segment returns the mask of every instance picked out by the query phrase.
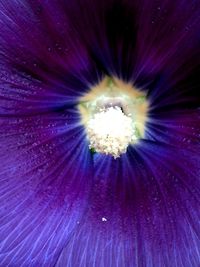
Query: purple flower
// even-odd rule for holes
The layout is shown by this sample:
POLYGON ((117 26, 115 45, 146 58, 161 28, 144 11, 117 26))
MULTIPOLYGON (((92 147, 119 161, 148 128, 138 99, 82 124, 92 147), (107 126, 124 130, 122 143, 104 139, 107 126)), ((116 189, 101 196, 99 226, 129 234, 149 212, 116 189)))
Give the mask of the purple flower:
POLYGON ((200 53, 200 2, 196 0, 62 0, 0 0, 0 267, 80 267, 200 267, 200 229, 199 225, 200 205, 200 53), (97 140, 97 134, 92 131, 99 125, 107 111, 115 112, 123 119, 126 115, 127 129, 132 129, 128 123, 134 121, 134 136, 137 142, 128 137, 125 147, 118 151, 118 144, 113 138, 105 149, 105 140, 97 140), (80 107, 91 92, 106 79, 114 81, 115 95, 105 97, 103 89, 99 88, 102 97, 86 101, 89 114, 96 111, 96 107, 100 105, 106 109, 98 118, 94 114, 93 119, 99 119, 98 123, 92 120, 87 124, 80 107), (141 113, 137 103, 141 104, 125 94, 126 90, 122 86, 133 89, 144 98, 149 107, 144 114, 145 120, 141 121, 141 113))

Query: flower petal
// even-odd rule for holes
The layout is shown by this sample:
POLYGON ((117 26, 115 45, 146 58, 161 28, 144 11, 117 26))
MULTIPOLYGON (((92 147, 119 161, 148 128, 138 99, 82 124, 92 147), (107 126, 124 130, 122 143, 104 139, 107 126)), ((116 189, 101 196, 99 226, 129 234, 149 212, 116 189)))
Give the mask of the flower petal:
POLYGON ((6 1, 0 1, 0 25, 2 33, 0 37, 1 61, 1 81, 5 84, 1 90, 1 95, 4 100, 2 105, 4 109, 17 106, 17 112, 35 112, 36 108, 39 113, 45 111, 49 108, 71 105, 77 103, 78 97, 82 96, 88 89, 89 84, 93 83, 102 75, 96 71, 96 65, 90 58, 89 52, 83 43, 76 37, 77 33, 71 30, 66 14, 63 9, 62 3, 40 3, 40 1, 6 1))
POLYGON ((8 266, 53 266, 62 248, 76 227, 78 222, 83 215, 87 206, 88 194, 90 189, 91 177, 91 159, 85 139, 83 130, 79 123, 79 115, 77 111, 67 109, 66 113, 50 113, 31 117, 17 118, 10 117, 1 119, 1 126, 0 138, 1 142, 0 163, 0 179, 1 183, 0 192, 0 234, 1 238, 0 247, 0 259, 1 265, 8 266))
POLYGON ((96 162, 96 180, 93 186, 93 190, 88 213, 80 223, 79 227, 63 250, 56 266, 127 266, 146 266, 150 267, 175 266, 199 266, 199 235, 200 229, 199 220, 199 199, 200 195, 199 186, 200 159, 195 158, 195 153, 187 152, 183 149, 176 149, 167 145, 145 142, 134 148, 130 148, 128 154, 121 159, 114 160, 100 157, 96 162))
POLYGON ((199 208, 200 168, 199 145, 200 137, 198 88, 200 59, 199 54, 199 1, 175 1, 119 0, 93 1, 88 0, 58 1, 42 1, 0 0, 0 25, 1 29, 0 44, 0 94, 1 98, 0 113, 0 171, 0 262, 2 266, 99 266, 128 266, 169 267, 174 266, 199 267, 199 208), (116 160, 97 154, 91 155, 88 150, 88 146, 76 107, 79 97, 85 94, 93 84, 98 82, 102 75, 113 75, 132 82, 140 89, 147 91, 151 104, 145 139, 134 147, 130 147, 127 154, 116 160))

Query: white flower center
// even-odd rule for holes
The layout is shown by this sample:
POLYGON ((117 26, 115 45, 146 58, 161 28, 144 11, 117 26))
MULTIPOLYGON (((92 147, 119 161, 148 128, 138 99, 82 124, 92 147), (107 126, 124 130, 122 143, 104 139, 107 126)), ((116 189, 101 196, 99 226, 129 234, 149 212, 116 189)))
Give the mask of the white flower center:
POLYGON ((119 157, 121 154, 125 153, 129 144, 134 143, 135 140, 137 140, 137 136, 135 126, 133 122, 132 117, 124 114, 120 107, 116 106, 111 107, 102 108, 92 116, 90 120, 87 121, 86 129, 88 137, 90 144, 89 143, 90 148, 95 150, 97 152, 103 153, 108 155, 112 155, 115 158, 119 157))
POLYGON ((108 77, 106 76, 97 84, 91 87, 88 92, 80 97, 78 106, 81 116, 81 124, 84 126, 91 151, 113 156, 114 158, 118 158, 122 154, 126 152, 128 146, 138 143, 140 139, 145 137, 145 126, 147 119, 149 104, 145 92, 136 88, 133 84, 123 81, 115 77, 108 77))

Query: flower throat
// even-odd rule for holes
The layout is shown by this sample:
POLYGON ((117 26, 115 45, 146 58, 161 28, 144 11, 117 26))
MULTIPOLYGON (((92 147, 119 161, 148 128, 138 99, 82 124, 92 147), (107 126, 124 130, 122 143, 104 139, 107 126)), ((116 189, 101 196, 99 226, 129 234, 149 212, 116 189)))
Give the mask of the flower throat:
POLYGON ((139 140, 144 137, 145 129, 145 123, 147 119, 148 105, 145 94, 134 87, 130 83, 126 83, 116 78, 111 79, 110 77, 106 77, 98 84, 90 89, 91 90, 81 98, 79 102, 79 108, 82 119, 82 124, 84 125, 89 143, 89 148, 94 152, 102 153, 117 158, 122 154, 126 153, 128 146, 132 144, 136 144, 139 140))

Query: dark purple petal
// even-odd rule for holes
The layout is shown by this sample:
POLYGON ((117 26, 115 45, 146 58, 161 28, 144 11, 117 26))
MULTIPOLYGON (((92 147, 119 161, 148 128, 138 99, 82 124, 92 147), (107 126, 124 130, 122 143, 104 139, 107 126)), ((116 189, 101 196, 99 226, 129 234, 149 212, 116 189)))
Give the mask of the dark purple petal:
POLYGON ((75 228, 78 222, 83 215, 87 206, 88 193, 90 189, 91 177, 90 171, 91 159, 88 150, 83 131, 78 122, 79 118, 77 111, 67 109, 67 113, 55 114, 51 113, 30 117, 13 118, 13 117, 1 119, 0 142, 1 169, 0 210, 0 234, 1 238, 0 251, 0 261, 2 266, 53 266, 60 252, 75 228))
POLYGON ((199 225, 200 173, 200 99, 199 95, 200 73, 200 16, 200 1, 165 1, 133 0, 60 0, 42 1, 0 0, 0 195, 0 266, 49 266, 152 267, 199 267, 200 261, 199 225), (132 83, 137 87, 147 92, 150 104, 145 137, 137 145, 129 147, 127 153, 116 160, 110 157, 90 152, 76 104, 92 85, 98 82, 104 75, 115 76, 132 83))
POLYGON ((131 266, 178 266, 198 266, 199 262, 198 252, 199 248, 199 197, 200 193, 198 176, 200 171, 200 160, 195 158, 197 154, 189 151, 186 153, 184 149, 176 149, 168 145, 145 142, 137 147, 130 149, 126 156, 117 161, 99 158, 96 163, 96 180, 93 186, 93 192, 88 213, 84 220, 80 222, 80 227, 73 236, 71 240, 64 249, 59 259, 57 266, 131 266))
POLYGON ((49 108, 54 108, 73 104, 77 102, 77 98, 83 95, 88 89, 88 85, 95 81, 102 75, 96 71, 95 64, 90 59, 89 53, 84 44, 80 42, 75 31, 72 30, 68 20, 67 15, 62 8, 62 3, 48 4, 40 4, 39 1, 17 1, 13 3, 13 1, 0 1, 0 7, 1 11, 0 22, 1 31, 0 42, 1 53, 0 57, 1 61, 1 78, 4 85, 1 92, 1 96, 5 99, 3 103, 3 107, 7 108, 11 106, 14 108, 16 104, 18 113, 22 108, 18 105, 23 105, 23 112, 27 112, 25 108, 30 112, 35 112, 36 108, 40 112, 49 108))

